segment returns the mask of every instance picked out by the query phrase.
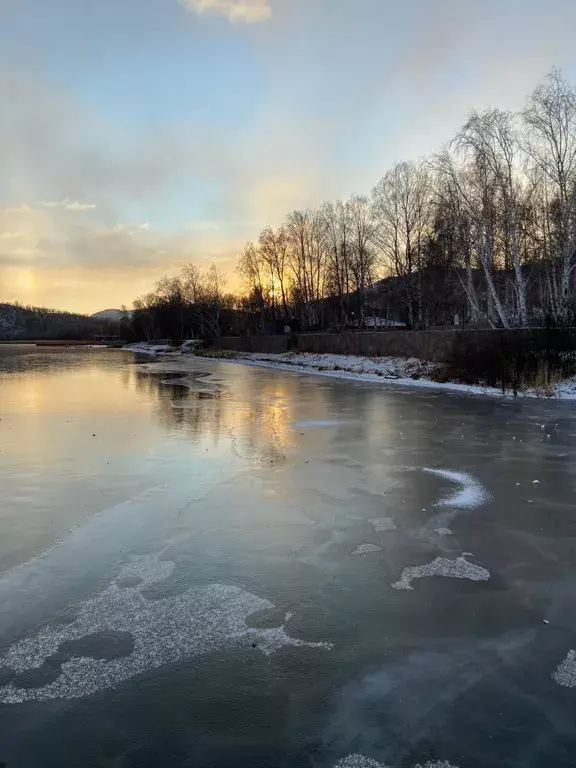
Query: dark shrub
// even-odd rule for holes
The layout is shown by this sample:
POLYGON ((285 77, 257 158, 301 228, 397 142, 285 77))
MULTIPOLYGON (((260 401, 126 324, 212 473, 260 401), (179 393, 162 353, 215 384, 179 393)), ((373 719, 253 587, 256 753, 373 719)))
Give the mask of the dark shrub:
POLYGON ((484 334, 463 332, 455 335, 453 343, 445 361, 444 377, 469 384, 479 384, 517 391, 541 382, 543 375, 548 380, 568 377, 576 374, 576 328, 565 327, 523 330, 500 330, 488 331, 484 334))

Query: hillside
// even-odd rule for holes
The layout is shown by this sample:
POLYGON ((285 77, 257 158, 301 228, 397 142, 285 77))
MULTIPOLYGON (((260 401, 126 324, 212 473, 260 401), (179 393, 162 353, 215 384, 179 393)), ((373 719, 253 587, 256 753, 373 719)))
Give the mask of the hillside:
POLYGON ((90 339, 99 334, 112 332, 117 326, 116 321, 91 317, 85 315, 38 307, 26 307, 16 304, 0 303, 0 340, 59 339, 75 340, 80 339, 90 339))
POLYGON ((103 320, 110 320, 118 322, 122 320, 125 314, 130 314, 129 312, 125 313, 120 309, 105 309, 95 313, 90 316, 92 319, 103 320))

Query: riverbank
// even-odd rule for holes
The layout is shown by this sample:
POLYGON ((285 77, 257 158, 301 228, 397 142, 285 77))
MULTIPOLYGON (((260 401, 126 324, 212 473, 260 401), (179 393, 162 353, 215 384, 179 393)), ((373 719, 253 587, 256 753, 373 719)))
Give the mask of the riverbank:
POLYGON ((145 342, 136 342, 138 343, 128 344, 123 346, 123 349, 139 354, 142 354, 154 356, 169 353, 175 351, 167 344, 152 344, 145 342))
MULTIPOLYGON (((422 361, 418 359, 387 356, 374 358, 352 355, 321 354, 294 352, 280 353, 253 353, 214 349, 198 351, 195 355, 180 354, 169 347, 141 344, 125 347, 137 353, 170 359, 172 370, 188 374, 196 357, 221 360, 241 364, 275 369, 292 373, 303 373, 320 375, 335 378, 364 381, 388 385, 439 390, 480 396, 503 397, 513 397, 512 392, 480 384, 466 384, 452 380, 443 380, 443 364, 422 361)), ((540 388, 531 388, 518 393, 518 397, 576 400, 576 377, 540 388)))

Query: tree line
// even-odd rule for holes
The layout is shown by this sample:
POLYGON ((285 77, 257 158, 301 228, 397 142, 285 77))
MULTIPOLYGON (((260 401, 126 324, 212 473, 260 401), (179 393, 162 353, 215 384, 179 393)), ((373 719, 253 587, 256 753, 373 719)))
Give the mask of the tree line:
POLYGON ((27 306, 16 303, 0 303, 0 340, 29 340, 38 339, 71 340, 91 339, 100 334, 120 334, 120 323, 97 319, 82 314, 56 310, 43 307, 27 306))
POLYGON ((474 111, 444 149, 419 161, 394 163, 368 195, 355 195, 345 201, 326 202, 317 210, 293 211, 278 228, 266 227, 255 242, 247 243, 237 265, 243 291, 237 296, 224 293, 222 276, 214 266, 203 274, 194 266, 186 266, 180 276, 161 280, 152 293, 135 301, 135 319, 144 335, 174 335, 183 337, 193 331, 212 338, 219 333, 265 332, 288 325, 294 330, 362 326, 370 317, 420 328, 457 322, 505 328, 526 327, 546 321, 568 322, 574 314, 574 272, 576 265, 576 88, 555 68, 529 97, 523 109, 515 113, 498 109, 474 111))

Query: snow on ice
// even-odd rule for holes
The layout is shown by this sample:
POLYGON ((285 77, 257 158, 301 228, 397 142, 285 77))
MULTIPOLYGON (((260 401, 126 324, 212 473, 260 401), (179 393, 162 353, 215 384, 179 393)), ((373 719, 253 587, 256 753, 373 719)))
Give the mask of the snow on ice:
POLYGON ((570 650, 566 658, 556 669, 552 674, 552 678, 560 685, 567 687, 574 688, 576 687, 576 650, 570 650))
POLYGON ((450 507, 465 509, 473 509, 479 507, 490 498, 488 491, 469 473, 438 469, 424 468, 424 471, 438 476, 456 483, 461 488, 435 504, 435 506, 450 507))
POLYGON ((454 560, 442 557, 437 558, 429 564, 404 568, 401 575, 400 579, 390 586, 398 590, 413 590, 412 581, 426 577, 437 576, 460 579, 468 579, 474 581, 487 581, 490 577, 489 571, 466 560, 464 555, 463 555, 454 560))
MULTIPOLYGON (((351 754, 346 757, 338 761, 334 768, 390 768, 390 767, 373 759, 364 756, 359 754, 351 754)), ((429 761, 424 764, 417 764, 412 768, 457 768, 446 761, 429 761)))
POLYGON ((162 599, 147 599, 141 590, 170 577, 175 563, 161 560, 154 554, 134 558, 122 568, 117 579, 100 593, 82 603, 76 619, 70 624, 45 627, 13 644, 0 658, 0 667, 6 672, 15 674, 13 680, 0 687, 0 703, 14 704, 32 700, 75 699, 112 687, 139 674, 164 665, 218 650, 240 646, 253 647, 268 655, 286 646, 303 646, 310 648, 331 649, 331 644, 306 642, 289 636, 283 627, 260 629, 247 627, 246 618, 253 613, 275 607, 270 602, 235 586, 214 584, 191 588, 180 594, 162 599), (73 642, 88 638, 94 641, 111 634, 131 635, 130 653, 113 659, 87 657, 71 652, 62 662, 57 678, 39 687, 19 687, 17 675, 30 670, 40 670, 50 659, 52 663, 62 646, 70 648, 73 642))

